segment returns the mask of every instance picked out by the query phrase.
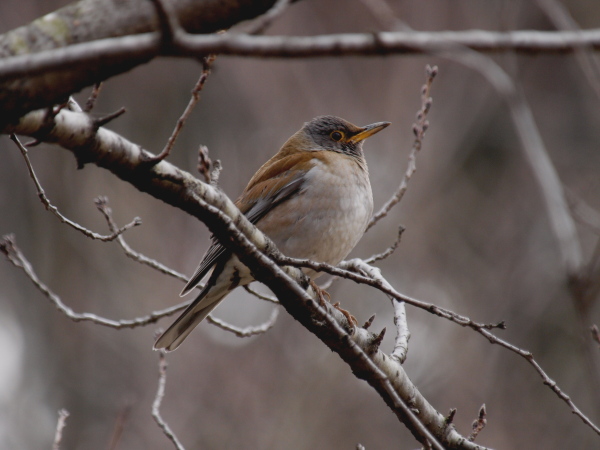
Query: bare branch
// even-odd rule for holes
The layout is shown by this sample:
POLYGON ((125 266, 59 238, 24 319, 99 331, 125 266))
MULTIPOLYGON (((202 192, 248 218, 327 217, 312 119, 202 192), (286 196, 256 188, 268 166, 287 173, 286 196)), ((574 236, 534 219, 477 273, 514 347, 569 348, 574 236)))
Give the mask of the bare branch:
POLYGON ((91 313, 76 313, 70 308, 63 303, 59 296, 52 292, 37 276, 30 264, 16 245, 14 235, 4 235, 0 241, 0 252, 4 253, 11 263, 22 270, 33 283, 51 302, 58 310, 74 322, 87 321, 115 329, 134 328, 157 322, 160 318, 170 316, 184 309, 190 302, 185 302, 168 308, 150 313, 149 315, 129 320, 113 320, 98 316, 91 313))
MULTIPOLYGON (((133 250, 121 235, 117 236, 117 241, 125 253, 126 256, 137 262, 148 266, 162 273, 173 277, 187 283, 188 278, 187 276, 174 270, 155 260, 133 250)), ((114 233, 117 228, 116 224, 112 216, 112 211, 108 204, 108 198, 105 196, 100 196, 93 200, 98 209, 103 215, 108 224, 110 230, 114 233)))
POLYGON ((139 217, 135 217, 132 222, 120 228, 116 227, 111 235, 102 235, 94 232, 74 222, 67 218, 58 211, 58 208, 51 204, 44 191, 36 175, 30 160, 29 159, 27 150, 21 143, 14 133, 9 137, 13 140, 20 150, 22 154, 29 172, 29 174, 34 183, 40 199, 45 208, 56 216, 61 222, 66 224, 79 231, 88 237, 105 242, 114 240, 126 231, 141 224, 141 220, 139 217))
MULTIPOLYGON (((161 21, 157 16, 156 6, 149 1, 74 2, 50 13, 39 20, 0 35, 0 56, 3 60, 15 54, 39 54, 51 49, 64 50, 75 44, 91 43, 98 40, 125 40, 127 48, 129 43, 134 44, 127 50, 119 44, 114 58, 91 58, 82 64, 74 63, 68 66, 60 74, 48 73, 38 77, 32 75, 20 76, 17 83, 0 83, 0 102, 3 106, 0 122, 7 123, 32 110, 55 104, 86 87, 148 62, 158 52, 170 50, 162 36, 161 21), (139 47, 135 41, 144 35, 150 38, 150 53, 139 47), (127 37, 133 37, 133 41, 128 41, 127 37)), ((269 9, 276 0, 262 0, 258 2, 241 2, 235 1, 201 2, 194 0, 170 0, 162 2, 169 6, 168 14, 189 33, 211 33, 226 29, 239 22, 257 17, 269 9)), ((199 59, 208 53, 193 57, 199 59)))
POLYGON ((244 288, 246 291, 258 298, 272 303, 279 304, 280 304, 279 300, 275 297, 270 296, 262 294, 258 292, 251 288, 251 285, 245 285, 244 288))
POLYGON ((391 246, 387 248, 384 252, 377 254, 373 255, 370 257, 364 260, 366 264, 370 264, 387 258, 393 254, 399 245, 401 240, 402 235, 406 228, 399 226, 398 234, 396 239, 391 246))
MULTIPOLYGON (((389 32, 323 35, 319 36, 252 36, 244 34, 186 34, 175 37, 172 49, 161 55, 197 58, 207 54, 216 54, 270 58, 297 58, 339 56, 377 56, 393 54, 408 55, 432 53, 467 48, 483 53, 512 52, 532 54, 541 53, 568 53, 577 48, 587 48, 600 49, 600 28, 577 31, 520 31, 498 32, 478 30, 427 32, 412 31, 408 32, 389 32)), ((121 58, 128 53, 140 60, 158 56, 162 49, 159 33, 144 33, 130 36, 102 39, 38 53, 6 57, 0 70, 0 81, 35 75, 45 72, 67 69, 71 64, 76 66, 121 58)))
MULTIPOLYGON (((122 236, 119 236, 117 241, 127 256, 137 262, 148 266, 162 273, 186 282, 188 277, 168 267, 163 264, 136 251, 131 248, 122 236)), ((207 317, 209 322, 225 330, 233 333, 239 337, 246 337, 263 333, 272 327, 276 321, 277 313, 272 313, 270 319, 265 323, 255 327, 238 328, 232 325, 210 315, 207 317)), ((95 201, 96 205, 107 221, 109 228, 113 231, 116 226, 112 217, 112 212, 109 206, 107 197, 98 197, 95 201)), ((170 316, 173 307, 178 311, 183 307, 189 305, 189 300, 183 303, 162 311, 155 312, 144 318, 137 319, 141 325, 146 325, 151 322, 143 322, 143 320, 156 317, 156 315, 168 311, 170 316)), ((273 302, 273 299, 256 293, 255 295, 263 299, 273 302)), ((199 290, 203 286, 198 286, 199 290)), ((159 316, 156 320, 163 317, 159 316)))
POLYGON ((36 83, 35 75, 46 74, 61 71, 68 73, 68 81, 52 90, 47 90, 47 83, 37 81, 38 85, 28 86, 24 89, 13 89, 6 87, 0 99, 7 107, 0 128, 31 110, 53 104, 85 87, 120 73, 160 55, 190 58, 199 58, 207 54, 221 54, 258 57, 298 58, 336 56, 377 56, 393 54, 411 55, 424 53, 461 52, 467 48, 481 52, 525 52, 529 54, 543 53, 571 52, 576 48, 589 48, 600 49, 600 29, 578 31, 547 32, 537 31, 489 32, 478 30, 451 32, 384 32, 365 34, 344 34, 306 37, 282 36, 253 36, 234 34, 193 35, 189 34, 175 35, 173 44, 165 49, 159 32, 107 38, 36 53, 6 57, 0 67, 0 83, 10 84, 11 80, 24 79, 36 83))
POLYGON ((426 67, 426 81, 421 90, 421 107, 417 114, 417 120, 413 127, 413 131, 415 138, 409 156, 409 163, 406 171, 397 190, 378 212, 371 218, 366 230, 367 231, 381 219, 386 216, 395 205, 400 202, 408 187, 408 183, 416 170, 416 155, 421 148, 425 133, 429 125, 427 118, 432 102, 430 95, 431 86, 438 71, 437 65, 432 67, 428 65, 426 67))
POLYGON ((98 127, 104 126, 122 115, 126 112, 126 107, 122 107, 112 113, 106 115, 102 117, 95 119, 94 122, 95 126, 98 127))
MULTIPOLYGON (((191 97, 184 111, 178 120, 172 133, 167 143, 161 152, 155 156, 147 157, 144 162, 151 165, 159 162, 166 158, 170 153, 177 139, 182 128, 196 105, 200 99, 200 94, 208 77, 210 74, 212 65, 216 57, 213 53, 202 59, 202 64, 203 68, 200 76, 196 84, 191 92, 191 97)), ((159 0, 155 0, 154 1, 159 2, 159 0)))
POLYGON ((234 334, 238 337, 243 338, 251 337, 257 335, 263 334, 273 327, 279 314, 279 307, 274 307, 268 320, 262 324, 254 327, 249 327, 241 328, 233 326, 211 315, 207 316, 207 320, 211 323, 221 328, 234 334))
POLYGON ((304 267, 309 268, 313 270, 348 279, 357 283, 372 286, 391 297, 397 300, 411 305, 456 323, 464 327, 469 327, 476 330, 485 329, 506 328, 504 322, 500 322, 495 324, 485 324, 475 322, 465 316, 460 315, 450 310, 408 296, 398 292, 382 277, 379 269, 367 264, 362 260, 357 258, 347 261, 343 261, 336 267, 324 263, 303 259, 290 258, 271 248, 268 255, 281 266, 304 267))
POLYGON ((54 440, 52 446, 52 450, 59 450, 62 439, 62 434, 64 429, 66 425, 66 420, 69 416, 69 412, 65 409, 58 410, 59 417, 57 423, 54 440))
POLYGON ((405 362, 408 350, 408 344, 410 337, 410 332, 408 328, 405 307, 405 303, 392 299, 391 299, 394 309, 394 323, 396 327, 396 337, 392 354, 390 356, 398 360, 402 364, 405 362))
MULTIPOLYGON (((70 307, 66 306, 59 296, 50 290, 37 276, 30 264, 16 245, 14 236, 5 234, 0 241, 0 252, 4 253, 12 264, 22 269, 35 286, 48 298, 55 307, 69 319, 75 322, 87 321, 114 329, 135 328, 155 323, 162 318, 170 316, 182 310, 189 305, 190 301, 185 301, 165 309, 152 312, 148 315, 132 319, 113 320, 90 313, 76 313, 70 307)), ((232 333, 239 337, 248 337, 264 333, 274 325, 278 315, 278 309, 274 308, 269 319, 263 324, 253 327, 240 328, 213 317, 209 316, 208 321, 222 329, 232 333)), ((134 252, 140 262, 148 261, 153 268, 169 275, 179 278, 179 274, 168 268, 138 253, 134 252)), ((123 242, 128 248, 127 244, 123 242)))
POLYGON ((185 449, 168 425, 161 416, 160 411, 160 407, 165 393, 167 364, 164 351, 159 351, 159 379, 157 391, 152 407, 152 416, 165 435, 173 444, 177 450, 185 450, 185 449))

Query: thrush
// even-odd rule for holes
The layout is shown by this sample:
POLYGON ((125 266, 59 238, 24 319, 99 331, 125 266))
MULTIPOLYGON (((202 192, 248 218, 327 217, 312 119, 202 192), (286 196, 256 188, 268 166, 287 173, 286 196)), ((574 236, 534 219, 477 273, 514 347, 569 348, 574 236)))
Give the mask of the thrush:
MULTIPOLYGON (((285 255, 336 265, 346 257, 362 237, 372 213, 373 201, 367 165, 363 152, 363 141, 388 126, 390 122, 378 122, 361 128, 335 116, 319 116, 308 122, 284 143, 281 149, 258 170, 235 203, 243 214, 275 243, 276 247, 285 255)), ((212 243, 195 272, 181 292, 181 296, 188 294, 210 273, 208 280, 197 297, 155 343, 154 349, 175 350, 198 324, 236 287, 246 285, 254 281, 251 271, 213 237, 212 243)), ((302 269, 312 279, 320 275, 309 269, 302 269)))

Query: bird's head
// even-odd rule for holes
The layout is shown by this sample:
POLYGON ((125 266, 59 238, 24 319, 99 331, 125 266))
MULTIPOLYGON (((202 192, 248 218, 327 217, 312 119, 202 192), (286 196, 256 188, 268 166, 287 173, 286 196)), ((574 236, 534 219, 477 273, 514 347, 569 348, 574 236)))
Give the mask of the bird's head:
POLYGON ((327 150, 359 158, 362 158, 362 145, 364 140, 380 131, 391 124, 388 122, 378 122, 363 127, 359 127, 343 119, 333 116, 319 116, 305 123, 303 127, 296 133, 285 143, 283 148, 289 151, 320 151, 327 150))

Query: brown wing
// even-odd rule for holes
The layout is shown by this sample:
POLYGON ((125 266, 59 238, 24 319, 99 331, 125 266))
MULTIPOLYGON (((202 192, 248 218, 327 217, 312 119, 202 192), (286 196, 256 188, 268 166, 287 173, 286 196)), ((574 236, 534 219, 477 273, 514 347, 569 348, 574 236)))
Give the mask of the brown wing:
MULTIPOLYGON (((302 190, 302 186, 305 180, 306 173, 312 166, 310 153, 303 152, 281 157, 276 155, 263 165, 251 180, 246 188, 235 204, 251 223, 255 224, 271 210, 302 190)), ((229 252, 212 236, 212 243, 196 270, 182 291, 180 295, 184 296, 196 287, 217 262, 229 259, 229 252)))

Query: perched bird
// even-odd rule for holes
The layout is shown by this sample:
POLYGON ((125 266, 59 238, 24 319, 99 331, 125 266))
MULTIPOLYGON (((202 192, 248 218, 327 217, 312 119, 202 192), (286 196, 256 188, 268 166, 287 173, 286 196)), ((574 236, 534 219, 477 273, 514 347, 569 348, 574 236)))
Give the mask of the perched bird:
MULTIPOLYGON (((353 249, 363 234, 372 214, 373 202, 367 166, 363 153, 363 141, 388 126, 390 122, 378 122, 361 128, 335 116, 319 116, 308 122, 284 143, 282 148, 257 171, 235 204, 246 217, 271 239, 282 253, 290 257, 304 258, 336 265, 353 249)), ((254 280, 251 271, 213 237, 213 242, 195 272, 182 291, 181 296, 186 295, 210 272, 210 277, 198 296, 170 327, 156 341, 154 349, 175 350, 196 326, 236 287, 246 285, 254 280)), ((318 276, 314 271, 303 269, 309 277, 318 276)))

